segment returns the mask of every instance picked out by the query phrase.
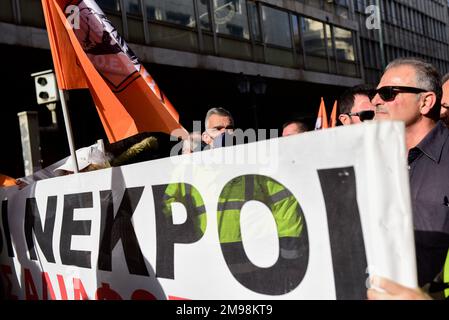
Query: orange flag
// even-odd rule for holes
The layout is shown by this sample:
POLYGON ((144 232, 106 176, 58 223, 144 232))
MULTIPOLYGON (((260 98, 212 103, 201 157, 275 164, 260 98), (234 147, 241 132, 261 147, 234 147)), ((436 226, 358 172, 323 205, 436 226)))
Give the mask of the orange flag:
POLYGON ((174 107, 161 91, 124 40, 119 35, 94 0, 42 0, 49 39, 59 88, 64 89, 89 88, 95 103, 99 115, 110 143, 115 142, 141 132, 150 131, 157 131, 184 137, 189 135, 179 122, 179 116, 174 107))
POLYGON ((53 60, 57 81, 59 89, 67 90, 70 89, 79 89, 88 88, 87 80, 86 80, 84 72, 77 61, 76 53, 73 48, 66 30, 63 23, 56 13, 56 9, 53 2, 43 0, 42 3, 46 24, 53 60))
POLYGON ((16 179, 13 178, 2 174, 0 174, 0 187, 6 187, 18 185, 16 183, 16 179))
POLYGON ((324 100, 322 97, 317 118, 315 126, 315 130, 323 129, 324 128, 328 128, 328 120, 325 105, 324 100))
POLYGON ((335 101, 333 107, 330 120, 330 127, 332 128, 337 126, 337 101, 335 101))

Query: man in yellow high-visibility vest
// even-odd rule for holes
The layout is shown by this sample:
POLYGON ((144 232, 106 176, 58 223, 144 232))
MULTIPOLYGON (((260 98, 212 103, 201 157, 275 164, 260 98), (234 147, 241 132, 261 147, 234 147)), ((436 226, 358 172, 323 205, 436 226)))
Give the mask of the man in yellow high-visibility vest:
POLYGON ((260 293, 275 295, 287 293, 295 288, 302 280, 305 274, 308 262, 309 254, 307 228, 303 212, 296 198, 285 186, 269 177, 260 175, 246 175, 235 178, 227 183, 219 197, 217 212, 218 233, 223 255, 229 268, 233 275, 240 283, 253 290, 260 293), (242 242, 242 232, 240 223, 242 207, 248 202, 254 200, 265 204, 270 210, 275 221, 279 245, 279 255, 275 264, 267 268, 263 268, 253 264, 247 255, 242 242))

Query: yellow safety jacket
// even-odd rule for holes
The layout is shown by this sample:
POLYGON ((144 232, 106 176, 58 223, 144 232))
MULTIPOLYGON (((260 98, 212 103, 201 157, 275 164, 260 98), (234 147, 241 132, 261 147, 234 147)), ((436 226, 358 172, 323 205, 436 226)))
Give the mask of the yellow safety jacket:
POLYGON ((226 184, 219 197, 217 212, 217 218, 219 238, 223 255, 228 266, 235 279, 248 288, 259 293, 274 295, 284 294, 296 288, 305 275, 308 263, 309 252, 307 231, 305 219, 301 208, 297 200, 291 192, 284 186, 270 177, 258 175, 247 175, 235 178, 226 184), (241 210, 244 204, 252 200, 260 201, 269 207, 276 223, 279 242, 279 255, 277 261, 269 267, 260 267, 254 264, 247 255, 243 244, 240 223, 241 210))
POLYGON ((207 225, 207 216, 204 203, 202 198, 200 194, 197 189, 193 187, 189 184, 183 183, 173 183, 168 185, 165 191, 164 200, 164 206, 163 211, 166 216, 171 215, 171 204, 175 202, 180 202, 185 204, 187 208, 187 211, 192 213, 192 218, 194 219, 194 223, 195 229, 197 234, 201 235, 205 232, 207 225))
MULTIPOLYGON (((443 280, 445 285, 449 287, 449 250, 447 255, 443 271, 443 280)), ((445 298, 449 298, 449 288, 448 288, 444 290, 444 294, 445 298)))
POLYGON ((295 197, 282 185, 271 178, 257 175, 247 175, 236 178, 229 182, 223 190, 220 196, 217 211, 219 235, 220 243, 228 243, 242 241, 241 231, 239 227, 240 223, 240 211, 244 203, 251 200, 256 200, 265 203, 271 210, 276 223, 278 235, 280 237, 299 237, 304 227, 304 219, 302 211, 295 197))

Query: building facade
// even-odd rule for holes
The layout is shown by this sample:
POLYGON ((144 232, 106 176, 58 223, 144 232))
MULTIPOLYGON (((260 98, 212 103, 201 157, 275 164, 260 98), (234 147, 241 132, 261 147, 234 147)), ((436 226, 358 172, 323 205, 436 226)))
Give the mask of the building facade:
MULTIPOLYGON (((344 88, 361 83, 377 83, 385 62, 401 56, 419 56, 435 64, 442 73, 449 71, 448 4, 445 0, 120 0, 96 0, 112 23, 124 37, 180 113, 181 121, 186 128, 192 130, 192 120, 202 120, 208 108, 221 105, 233 113, 239 127, 279 128, 286 119, 299 116, 313 119, 318 109, 320 96, 324 96, 329 108, 344 88), (380 9, 380 26, 374 10, 377 4, 380 9)), ((11 160, 0 160, 0 171, 16 176, 21 174, 22 162, 16 112, 31 110, 39 111, 39 120, 45 125, 48 120, 47 111, 37 106, 31 73, 53 68, 40 0, 1 0, 0 5, 0 43, 5 78, 2 114, 8 124, 1 129, 3 147, 14 151, 11 160)), ((87 92, 74 92, 69 94, 77 148, 92 143, 104 133, 87 92)), ((42 132, 43 157, 45 166, 69 152, 64 140, 63 127, 58 134, 42 132), (61 150, 45 157, 46 147, 54 146, 56 138, 61 150)))
MULTIPOLYGON (((387 62, 399 57, 405 57, 410 56, 419 57, 434 64, 443 74, 449 71, 448 4, 447 0, 380 0, 382 33, 385 61, 387 62)), ((379 79, 381 67, 382 54, 379 42, 379 31, 366 28, 366 18, 365 9, 372 4, 376 4, 376 0, 353 0, 354 14, 359 26, 359 37, 361 42, 362 56, 365 72, 365 82, 374 83, 379 79)))

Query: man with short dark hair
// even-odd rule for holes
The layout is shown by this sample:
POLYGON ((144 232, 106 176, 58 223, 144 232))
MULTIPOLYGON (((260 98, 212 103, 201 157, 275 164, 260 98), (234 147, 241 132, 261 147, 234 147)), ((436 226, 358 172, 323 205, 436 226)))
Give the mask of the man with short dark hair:
POLYGON ((408 154, 409 171, 415 235, 415 244, 417 259, 418 282, 421 287, 432 282, 441 270, 448 252, 449 242, 449 130, 440 119, 440 106, 442 94, 441 79, 434 66, 419 59, 408 58, 395 60, 388 65, 375 92, 372 102, 376 107, 376 114, 375 119, 400 120, 405 123, 405 135, 408 154))
POLYGON ((352 87, 346 90, 340 97, 338 101, 339 117, 340 122, 344 125, 348 125, 360 123, 365 120, 369 120, 373 119, 375 114, 374 109, 375 109, 370 100, 370 96, 374 88, 370 86, 366 85, 357 85, 359 86, 352 87))
POLYGON ((297 134, 309 131, 308 125, 304 120, 300 119, 293 119, 284 123, 282 129, 283 127, 282 135, 283 137, 297 134))

